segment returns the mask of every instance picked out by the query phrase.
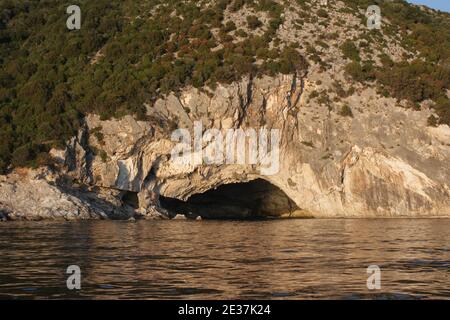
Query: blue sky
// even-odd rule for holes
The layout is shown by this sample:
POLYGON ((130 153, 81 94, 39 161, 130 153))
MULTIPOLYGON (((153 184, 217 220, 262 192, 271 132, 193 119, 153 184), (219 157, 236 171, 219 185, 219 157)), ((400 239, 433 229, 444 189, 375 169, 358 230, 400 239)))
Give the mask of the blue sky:
POLYGON ((450 12, 450 0, 407 0, 408 2, 416 4, 422 4, 427 6, 431 8, 438 9, 443 11, 450 12))

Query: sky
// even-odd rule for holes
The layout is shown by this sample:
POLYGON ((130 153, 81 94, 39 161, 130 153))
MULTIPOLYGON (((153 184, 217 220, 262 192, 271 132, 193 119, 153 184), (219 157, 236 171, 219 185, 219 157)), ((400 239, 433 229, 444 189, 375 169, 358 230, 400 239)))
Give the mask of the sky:
POLYGON ((450 12, 450 0, 407 0, 408 2, 416 4, 422 4, 427 6, 431 8, 438 9, 442 11, 450 12))

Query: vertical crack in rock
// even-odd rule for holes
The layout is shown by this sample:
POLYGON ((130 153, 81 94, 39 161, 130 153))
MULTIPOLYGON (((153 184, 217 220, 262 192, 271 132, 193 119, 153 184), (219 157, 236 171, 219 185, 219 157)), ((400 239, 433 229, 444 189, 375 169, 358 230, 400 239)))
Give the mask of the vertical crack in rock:
POLYGON ((92 171, 92 165, 94 154, 88 143, 89 135, 89 130, 86 122, 83 122, 77 136, 75 136, 69 141, 65 151, 64 159, 64 163, 66 167, 69 172, 74 172, 74 176, 80 177, 82 182, 89 184, 93 182, 92 171))
POLYGON ((291 87, 288 98, 288 106, 289 110, 296 109, 297 106, 304 92, 305 81, 306 75, 307 77, 307 72, 303 72, 300 76, 298 71, 297 71, 293 73, 293 78, 291 83, 291 87), (292 99, 295 94, 297 90, 297 87, 299 92, 296 96, 294 101, 292 103, 292 99), (300 81, 300 84, 299 89, 297 82, 300 81))
POLYGON ((245 96, 244 98, 244 93, 243 93, 241 88, 241 84, 239 83, 238 87, 239 107, 239 114, 237 123, 237 127, 241 127, 244 119, 246 116, 246 111, 249 105, 251 104, 253 96, 253 74, 250 73, 248 81, 246 87, 245 96))
POLYGON ((267 99, 266 97, 263 93, 262 98, 261 111, 260 122, 260 126, 264 126, 266 123, 266 117, 267 99))

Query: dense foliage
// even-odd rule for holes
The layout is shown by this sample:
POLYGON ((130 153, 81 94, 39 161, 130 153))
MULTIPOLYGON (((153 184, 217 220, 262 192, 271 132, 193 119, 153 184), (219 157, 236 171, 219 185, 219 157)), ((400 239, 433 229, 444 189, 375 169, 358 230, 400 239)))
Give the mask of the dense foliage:
MULTIPOLYGON (((290 73, 306 66, 306 61, 289 45, 269 50, 267 46, 281 22, 282 7, 271 0, 256 1, 250 0, 227 0, 209 1, 210 5, 197 6, 198 1, 167 0, 123 1, 99 0, 81 0, 76 2, 82 9, 82 30, 69 31, 66 27, 66 4, 59 1, 4 0, 0 4, 0 57, 1 61, 0 80, 0 171, 4 172, 9 166, 36 165, 47 161, 47 152, 50 147, 61 145, 78 128, 82 115, 88 112, 98 113, 104 118, 133 114, 141 118, 145 117, 144 102, 153 100, 170 91, 176 91, 187 85, 214 87, 216 82, 231 82, 251 73, 255 76, 262 74, 290 73), (224 8, 236 11, 246 4, 257 12, 264 11, 270 19, 268 27, 262 35, 249 35, 242 29, 237 34, 244 38, 234 42, 229 33, 235 29, 233 21, 224 22, 224 8), (212 33, 213 28, 218 30, 217 38, 212 33), (256 59, 262 60, 261 64, 256 65, 256 59)), ((261 28, 261 21, 251 14, 246 18, 250 29, 261 28)))
POLYGON ((418 7, 409 5, 402 1, 345 0, 348 4, 361 10, 372 4, 378 4, 381 9, 382 15, 388 19, 390 24, 383 24, 383 32, 391 37, 399 37, 404 48, 411 52, 418 52, 416 56, 406 56, 402 61, 394 63, 386 54, 379 57, 382 63, 381 67, 375 68, 372 61, 360 61, 358 50, 352 41, 346 42, 341 48, 344 56, 352 60, 346 67, 346 72, 356 80, 361 82, 365 82, 377 80, 380 92, 388 96, 409 100, 413 106, 417 107, 420 102, 430 99, 434 101, 434 108, 439 118, 433 117, 429 124, 450 124, 450 101, 447 90, 450 90, 450 15, 446 13, 440 13, 423 10, 418 7))
MULTIPOLYGON (((78 129, 84 114, 93 111, 105 119, 130 114, 142 119, 146 117, 144 102, 150 102, 171 91, 177 91, 188 85, 199 87, 209 86, 213 88, 218 82, 229 83, 249 74, 256 76, 264 74, 291 73, 307 67, 307 63, 297 51, 298 43, 280 43, 276 33, 284 18, 283 13, 293 1, 253 0, 78 0, 74 2, 82 8, 82 30, 69 31, 66 27, 66 3, 53 0, 1 0, 0 8, 0 172, 4 172, 13 166, 38 165, 48 162, 47 152, 51 147, 60 146, 78 129), (237 12, 246 6, 253 12, 242 18, 247 27, 238 27, 234 21, 224 19, 224 11, 237 12)), ((359 51, 362 45, 349 41, 342 45, 343 56, 352 61, 345 70, 359 82, 378 82, 381 93, 416 103, 433 98, 438 116, 431 124, 450 123, 450 102, 445 94, 450 82, 450 20, 448 14, 428 13, 412 7, 402 1, 344 0, 350 10, 364 18, 362 13, 369 4, 379 3, 384 14, 393 24, 382 31, 391 37, 401 37, 403 46, 420 54, 408 62, 394 63, 387 57, 382 57, 383 67, 376 67, 371 60, 362 60, 359 51)), ((326 49, 329 44, 319 40, 315 46, 307 44, 306 51, 311 61, 319 63, 323 69, 330 68, 320 57, 319 47, 326 49)), ((374 30, 366 40, 369 45, 381 39, 381 32, 374 30)), ((326 24, 330 13, 322 8, 317 13, 321 24, 326 24)), ((314 0, 295 0, 300 6, 307 5, 314 0)), ((310 10, 304 10, 302 17, 311 21, 310 10)))

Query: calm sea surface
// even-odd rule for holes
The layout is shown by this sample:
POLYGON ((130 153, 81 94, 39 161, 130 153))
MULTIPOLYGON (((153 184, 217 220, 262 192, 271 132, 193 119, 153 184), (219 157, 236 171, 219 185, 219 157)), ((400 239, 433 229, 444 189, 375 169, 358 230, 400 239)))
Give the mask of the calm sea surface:
POLYGON ((329 220, 309 219, 304 220, 236 221, 146 221, 128 222, 106 221, 71 222, 14 222, 0 223, 0 298, 60 298, 105 299, 109 298, 136 299, 209 299, 224 298, 277 299, 331 298, 348 299, 411 299, 450 298, 450 219, 421 219, 329 220), (66 288, 66 270, 69 265, 78 265, 81 269, 81 291, 71 291, 66 288), (365 269, 370 265, 378 265, 381 269, 381 290, 369 291, 366 285, 368 275, 365 269))

